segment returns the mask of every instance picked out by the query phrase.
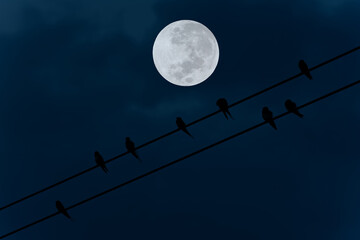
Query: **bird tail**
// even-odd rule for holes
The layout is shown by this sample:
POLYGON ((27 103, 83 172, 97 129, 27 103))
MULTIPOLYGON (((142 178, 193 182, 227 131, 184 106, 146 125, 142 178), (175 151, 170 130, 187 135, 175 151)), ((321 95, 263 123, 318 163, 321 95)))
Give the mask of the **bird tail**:
POLYGON ((274 121, 273 120, 269 122, 272 127, 276 130, 277 130, 277 127, 274 121))
POLYGON ((184 132, 189 136, 194 139, 193 135, 186 129, 184 129, 184 132))
POLYGON ((68 214, 69 213, 65 210, 61 212, 65 217, 72 221, 73 221, 73 218, 68 214))
POLYGON ((226 111, 227 113, 230 117, 230 118, 234 120, 234 119, 229 110, 226 111))
POLYGON ((135 158, 141 163, 143 161, 141 159, 135 151, 132 153, 135 158))
POLYGON ((305 117, 304 116, 304 115, 297 111, 294 113, 301 118, 305 117))
POLYGON ((226 119, 228 120, 227 112, 225 111, 223 111, 223 113, 226 119))
POLYGON ((311 80, 313 79, 311 74, 309 73, 311 72, 307 72, 306 76, 311 80))
POLYGON ((72 223, 73 221, 74 223, 75 219, 69 215, 68 218, 72 223))

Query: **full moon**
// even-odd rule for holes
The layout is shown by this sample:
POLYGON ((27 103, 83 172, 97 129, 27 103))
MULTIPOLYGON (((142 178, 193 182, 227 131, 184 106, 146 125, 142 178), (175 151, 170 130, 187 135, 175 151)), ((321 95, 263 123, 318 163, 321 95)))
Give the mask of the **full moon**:
POLYGON ((153 47, 153 58, 156 68, 162 77, 171 83, 180 86, 191 86, 199 84, 209 78, 216 68, 219 58, 219 49, 217 41, 212 32, 204 25, 195 21, 189 20, 180 20, 167 25, 158 35, 155 40, 153 47))

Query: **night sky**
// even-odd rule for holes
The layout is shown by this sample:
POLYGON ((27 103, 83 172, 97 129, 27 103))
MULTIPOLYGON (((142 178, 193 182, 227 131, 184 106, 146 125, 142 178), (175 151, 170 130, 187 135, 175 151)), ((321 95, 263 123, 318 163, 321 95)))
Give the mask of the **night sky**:
MULTIPOLYGON (((304 58, 310 67, 358 46, 360 42, 359 0, 242 0, 123 0, 1 0, 0 5, 0 206, 4 205, 94 165, 93 153, 97 150, 107 159, 126 151, 124 143, 128 135, 138 145, 177 128, 174 121, 179 115, 188 123, 217 110, 216 100, 223 96, 231 103, 298 73, 298 61, 304 58), (213 75, 199 86, 179 87, 169 83, 159 75, 152 60, 152 46, 158 33, 172 21, 190 19, 202 23, 214 33, 220 48, 219 64, 213 75)), ((158 173, 69 211, 74 218, 73 222, 60 215, 8 238, 13 240, 144 239, 173 240, 182 239, 300 239, 352 240, 360 238, 360 87, 358 86, 301 110, 305 116, 302 120, 291 114, 277 121, 278 132, 267 125, 207 151, 158 173)), ((300 105, 349 83, 360 79, 360 50, 314 71, 312 82, 304 76, 231 109, 234 119, 227 121, 221 113, 189 128, 195 140, 180 132, 137 151, 144 161, 141 165, 130 154, 109 164, 109 176, 98 169, 12 207, 0 212, 0 236, 56 211, 54 202, 59 199, 66 207, 145 172, 258 123, 262 122, 261 109, 267 105, 276 115, 284 112, 284 101, 289 98, 300 105)))

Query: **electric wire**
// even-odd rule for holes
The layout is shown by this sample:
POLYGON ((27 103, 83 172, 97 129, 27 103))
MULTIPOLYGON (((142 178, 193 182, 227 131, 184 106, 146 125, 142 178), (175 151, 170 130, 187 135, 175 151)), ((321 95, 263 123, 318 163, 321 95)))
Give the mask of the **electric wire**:
MULTIPOLYGON (((90 197, 72 205, 66 208, 66 210, 69 210, 79 206, 102 196, 132 183, 153 174, 165 169, 173 165, 198 154, 230 140, 234 138, 256 129, 268 123, 264 121, 260 123, 246 129, 214 143, 200 149, 184 156, 161 166, 138 176, 111 188, 90 197)), ((360 80, 359 80, 337 89, 324 95, 297 107, 297 109, 301 109, 313 104, 319 101, 329 97, 335 94, 343 91, 358 84, 360 84, 360 80)), ((59 214, 60 214, 58 211, 47 216, 33 222, 17 229, 1 236, 0 235, 0 239, 3 239, 14 234, 37 224, 47 220, 59 214)), ((291 113, 289 112, 285 112, 279 115, 278 115, 273 118, 275 120, 283 117, 291 113)))

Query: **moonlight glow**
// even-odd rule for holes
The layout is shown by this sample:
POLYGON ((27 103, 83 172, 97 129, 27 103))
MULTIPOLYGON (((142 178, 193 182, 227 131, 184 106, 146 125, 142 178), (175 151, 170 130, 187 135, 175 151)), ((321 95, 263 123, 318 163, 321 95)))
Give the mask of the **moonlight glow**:
POLYGON ((183 86, 192 86, 200 83, 206 80, 214 71, 217 65, 219 57, 219 48, 215 37, 209 29, 203 25, 197 22, 189 20, 182 20, 171 23, 167 26, 158 34, 153 47, 153 59, 158 72, 168 81, 176 85, 183 86))

